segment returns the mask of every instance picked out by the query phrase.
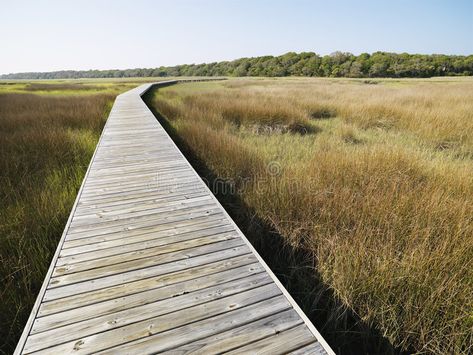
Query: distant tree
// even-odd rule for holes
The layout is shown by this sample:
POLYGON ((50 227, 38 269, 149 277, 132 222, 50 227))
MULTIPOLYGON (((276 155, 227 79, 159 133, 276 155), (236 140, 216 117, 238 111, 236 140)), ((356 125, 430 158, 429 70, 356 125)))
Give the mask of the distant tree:
POLYGON ((290 76, 319 76, 342 77, 423 77, 453 75, 473 75, 473 55, 461 56, 436 54, 432 55, 424 55, 403 53, 399 54, 383 52, 376 52, 372 54, 364 53, 357 56, 350 53, 338 51, 322 57, 312 52, 305 52, 299 53, 289 52, 280 56, 265 56, 250 58, 242 58, 232 61, 195 64, 187 64, 169 67, 149 68, 140 68, 121 70, 102 70, 41 72, 19 73, 0 75, 0 79, 56 79, 142 77, 151 76, 155 77, 174 76, 265 76, 269 77, 290 76))
POLYGON ((358 78, 363 76, 363 64, 357 61, 352 62, 350 68, 348 75, 347 76, 354 78, 358 78))

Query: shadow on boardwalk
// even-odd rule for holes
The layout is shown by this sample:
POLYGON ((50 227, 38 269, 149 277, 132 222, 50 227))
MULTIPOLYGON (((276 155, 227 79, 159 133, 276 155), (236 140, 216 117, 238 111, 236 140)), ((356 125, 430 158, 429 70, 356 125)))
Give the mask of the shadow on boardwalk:
POLYGON ((209 187, 219 185, 219 191, 212 191, 239 227, 299 305, 332 348, 338 354, 401 354, 378 331, 364 322, 338 299, 330 288, 322 282, 310 256, 302 250, 296 250, 285 243, 282 236, 256 216, 256 213, 241 200, 237 194, 225 194, 220 191, 232 191, 230 187, 222 189, 222 181, 206 166, 204 162, 196 157, 191 150, 168 123, 149 103, 154 91, 152 90, 143 97, 150 109, 192 165, 209 187), (218 180, 218 184, 213 183, 218 180))

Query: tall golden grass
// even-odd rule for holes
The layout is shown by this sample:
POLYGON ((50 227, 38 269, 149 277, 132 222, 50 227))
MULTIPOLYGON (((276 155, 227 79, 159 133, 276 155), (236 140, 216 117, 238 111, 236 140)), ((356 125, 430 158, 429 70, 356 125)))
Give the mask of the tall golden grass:
POLYGON ((16 93, 0 93, 0 276, 1 280, 0 303, 0 353, 12 353, 28 317, 49 265, 92 154, 115 95, 107 94, 72 96, 53 96, 16 93))
POLYGON ((470 353, 473 346, 473 80, 383 80, 367 83, 360 80, 298 79, 251 80, 230 80, 223 84, 207 84, 199 89, 199 84, 183 84, 158 90, 150 103, 161 113, 194 154, 218 176, 229 180, 237 186, 239 195, 258 217, 276 229, 293 248, 310 253, 316 270, 344 304, 364 321, 379 330, 397 349, 422 353, 470 353))

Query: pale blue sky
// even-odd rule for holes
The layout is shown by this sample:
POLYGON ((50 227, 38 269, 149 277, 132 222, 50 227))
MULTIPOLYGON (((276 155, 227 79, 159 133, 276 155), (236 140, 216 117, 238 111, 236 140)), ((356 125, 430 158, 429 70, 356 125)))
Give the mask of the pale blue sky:
POLYGON ((337 1, 301 0, 178 0, 158 1, 144 0, 46 1, 0 0, 0 73, 31 71, 48 71, 68 69, 119 69, 229 60, 247 56, 278 55, 290 51, 313 51, 320 54, 328 54, 337 50, 355 53, 381 51, 420 53, 473 54, 473 0, 341 0, 337 1))

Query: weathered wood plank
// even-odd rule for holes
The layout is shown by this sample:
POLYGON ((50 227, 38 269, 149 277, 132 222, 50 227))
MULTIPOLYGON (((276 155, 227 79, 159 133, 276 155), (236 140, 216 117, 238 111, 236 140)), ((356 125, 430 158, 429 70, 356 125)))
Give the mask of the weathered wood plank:
POLYGON ((272 355, 285 354, 293 350, 295 350, 308 345, 315 341, 313 335, 305 324, 300 325, 269 337, 249 344, 243 347, 234 350, 227 353, 232 355, 241 354, 255 353, 263 355, 272 355))
POLYGON ((115 208, 121 208, 117 206, 127 206, 131 204, 138 204, 142 202, 159 203, 166 201, 167 199, 171 200, 183 196, 201 193, 206 193, 202 186, 188 186, 186 187, 181 187, 178 189, 171 187, 167 189, 164 189, 158 192, 150 193, 146 193, 130 194, 126 197, 118 198, 117 197, 108 199, 106 198, 94 201, 81 201, 77 209, 77 216, 93 213, 94 209, 115 208))
POLYGON ((129 177, 129 181, 115 181, 104 184, 91 187, 84 190, 84 197, 95 194, 104 195, 122 191, 130 191, 144 186, 161 187, 167 186, 179 183, 180 184, 184 178, 189 179, 190 185, 192 185, 192 182, 198 180, 195 176, 188 174, 182 174, 182 176, 161 176, 157 173, 151 175, 139 177, 129 177))
POLYGON ((178 213, 176 212, 164 214, 159 214, 151 215, 149 219, 144 218, 138 219, 123 220, 111 226, 107 225, 89 229, 82 227, 68 233, 67 240, 80 239, 80 238, 126 232, 131 230, 135 230, 153 226, 166 225, 186 220, 188 221, 199 218, 222 214, 222 211, 217 207, 209 209, 205 206, 203 207, 183 210, 178 213))
POLYGON ((78 294, 74 294, 54 300, 44 302, 41 306, 37 316, 40 317, 72 309, 106 301, 156 288, 162 287, 204 276, 218 273, 238 267, 255 263, 258 260, 251 254, 245 254, 200 265, 196 264, 192 264, 172 272, 161 275, 148 277, 106 288, 78 294))
POLYGON ((234 254, 240 255, 249 252, 237 237, 204 245, 147 258, 135 260, 127 261, 117 264, 55 277, 51 277, 45 299, 52 294, 62 294, 68 291, 73 293, 77 293, 127 282, 152 275, 153 277, 158 272, 164 273, 173 271, 181 266, 196 263, 206 263, 215 261, 224 256, 228 257, 234 254))
POLYGON ((205 191, 199 190, 192 190, 189 192, 181 192, 177 194, 170 194, 166 197, 162 196, 155 197, 149 196, 141 198, 137 198, 129 201, 124 201, 120 204, 104 205, 95 205, 83 206, 80 211, 74 217, 76 218, 81 217, 87 217, 114 216, 112 215, 127 213, 122 211, 131 210, 129 211, 147 209, 151 206, 159 207, 168 205, 168 203, 175 204, 183 203, 188 200, 204 197, 208 197, 205 191))
MULTIPOLYGON (((202 226, 194 225, 185 232, 179 233, 172 229, 171 233, 152 233, 144 234, 132 238, 116 239, 79 245, 77 246, 65 245, 59 256, 63 258, 71 255, 87 253, 91 255, 94 255, 90 253, 98 253, 100 257, 118 254, 128 251, 132 251, 165 244, 171 244, 180 241, 187 240, 229 231, 235 229, 230 225, 221 223, 217 224, 214 221, 213 226, 210 222, 202 226), (107 249, 105 252, 101 249, 107 249)), ((95 259, 93 257, 89 259, 95 259)))
POLYGON ((158 184, 154 182, 147 183, 128 188, 118 189, 108 189, 106 188, 97 190, 89 191, 85 191, 83 195, 84 200, 90 201, 98 198, 111 197, 125 194, 134 192, 145 191, 149 192, 154 191, 159 191, 164 188, 180 186, 192 186, 198 183, 198 178, 194 177, 189 177, 180 180, 172 181, 167 182, 162 184, 158 184))
MULTIPOLYGON (((59 354, 64 353, 58 349, 73 349, 78 340, 84 343, 78 354, 86 350, 94 352, 147 336, 219 314, 227 312, 280 295, 279 289, 267 278, 259 278, 257 282, 253 279, 243 282, 235 282, 205 290, 197 295, 191 294, 182 295, 179 303, 173 299, 160 301, 129 309, 101 317, 97 317, 85 322, 81 322, 39 333, 30 335, 25 346, 25 353, 33 352, 59 344, 67 343, 53 350, 59 354)), ((280 297, 281 302, 288 303, 284 298, 280 297)))
POLYGON ((152 214, 175 211, 192 207, 207 205, 213 205, 211 197, 207 195, 194 198, 187 198, 164 204, 142 205, 130 208, 112 212, 105 212, 84 216, 75 216, 71 222, 71 226, 77 227, 82 225, 91 226, 97 223, 103 224, 103 222, 110 222, 119 221, 123 219, 144 216, 152 214))
POLYGON ((251 305, 241 310, 239 304, 232 305, 232 311, 218 315, 165 332, 147 337, 143 337, 133 342, 101 352, 100 354, 127 353, 145 353, 149 354, 157 352, 166 352, 173 353, 173 348, 189 341, 191 341, 231 329, 244 323, 276 313, 285 311, 290 305, 284 297, 276 297, 271 299, 262 301, 255 305, 251 305))
POLYGON ((89 245, 99 244, 108 245, 105 243, 112 243, 116 242, 122 245, 135 242, 144 241, 161 237, 166 237, 179 234, 183 234, 203 229, 221 226, 226 224, 226 219, 221 216, 223 215, 215 215, 209 217, 205 216, 204 218, 181 222, 165 228, 157 229, 153 229, 153 226, 131 231, 128 233, 118 233, 100 236, 96 236, 71 240, 66 240, 64 243, 63 249, 65 249, 89 245))
MULTIPOLYGON (((161 264, 179 257, 179 253, 183 253, 188 256, 197 248, 203 253, 213 252, 215 245, 232 245, 232 240, 236 244, 240 243, 237 233, 233 232, 222 233, 172 244, 166 245, 115 255, 109 257, 83 261, 70 265, 60 267, 54 270, 50 284, 50 288, 60 287, 69 284, 112 275, 124 272, 161 264)), ((87 256, 88 252, 83 255, 87 256)))
POLYGON ((190 173, 184 164, 181 168, 173 168, 172 170, 164 171, 159 170, 157 171, 153 170, 148 172, 142 172, 130 173, 126 175, 123 175, 106 178, 102 177, 98 178, 92 178, 88 179, 89 184, 93 184, 92 188, 98 188, 104 186, 117 184, 123 184, 120 186, 126 186, 126 183, 134 182, 135 180, 140 181, 148 178, 155 179, 159 178, 159 181, 165 181, 170 178, 176 178, 176 173, 185 177, 193 175, 191 171, 190 173))
POLYGON ((197 355, 216 354, 232 350, 276 334, 288 329, 292 328, 303 323, 302 319, 299 316, 293 309, 274 314, 270 316, 252 322, 252 318, 243 319, 244 324, 238 327, 236 323, 231 329, 224 332, 189 343, 172 349, 172 355, 181 355, 190 354, 197 355))
MULTIPOLYGON (((262 266, 256 263, 232 269, 228 269, 216 274, 206 274, 200 277, 158 288, 148 288, 142 292, 138 292, 128 295, 120 295, 121 297, 69 310, 43 317, 37 318, 31 332, 32 334, 85 320, 139 306, 156 301, 175 297, 199 290, 226 283, 231 279, 235 283, 241 282, 243 278, 264 272, 262 266)), ((181 302, 176 299, 175 302, 181 302)), ((265 275, 266 279, 269 276, 265 275)))
POLYGON ((107 238, 106 240, 121 238, 127 238, 132 236, 161 231, 192 225, 197 223, 210 222, 214 220, 224 218, 224 214, 220 211, 217 210, 212 213, 205 213, 189 218, 187 214, 180 215, 174 218, 164 221, 155 221, 153 220, 135 224, 106 229, 105 231, 96 231, 92 233, 88 232, 84 232, 73 234, 68 234, 65 241, 73 241, 88 240, 92 238, 107 238))
MULTIPOLYGON (((234 256, 243 255, 249 253, 248 247, 240 242, 237 238, 223 243, 216 243, 206 246, 180 251, 168 256, 168 258, 175 257, 175 261, 165 263, 152 266, 146 268, 129 271, 120 274, 103 277, 99 280, 90 280, 60 287, 49 288, 44 296, 44 300, 46 301, 99 289, 107 288, 111 286, 128 283, 137 280, 160 275, 195 266, 202 265, 220 260, 223 260, 234 256)), ((51 279, 47 286, 51 286, 51 279)))
POLYGON ((298 349, 289 353, 291 355, 296 355, 315 354, 326 355, 327 353, 323 346, 320 342, 316 342, 298 349))

